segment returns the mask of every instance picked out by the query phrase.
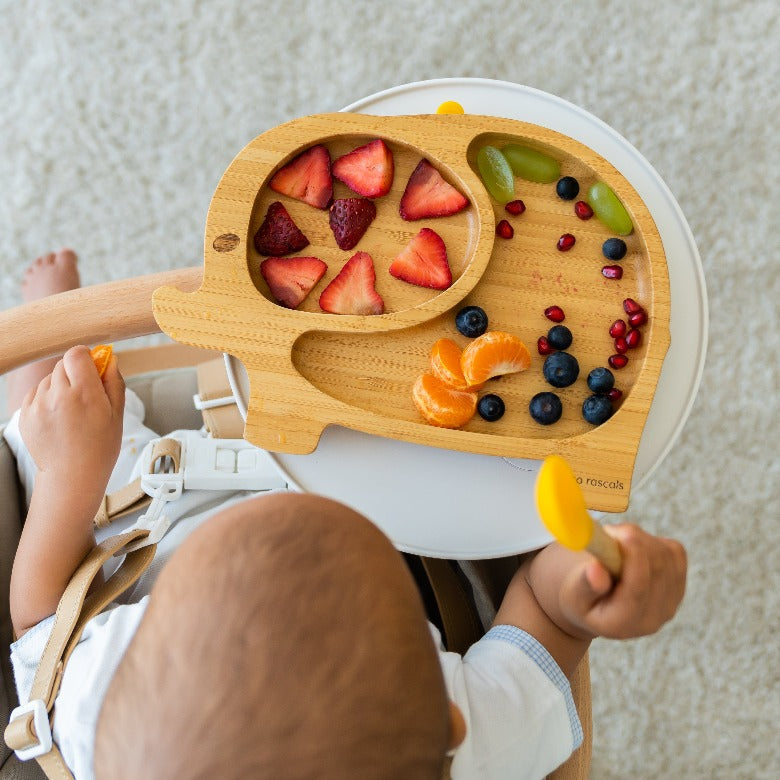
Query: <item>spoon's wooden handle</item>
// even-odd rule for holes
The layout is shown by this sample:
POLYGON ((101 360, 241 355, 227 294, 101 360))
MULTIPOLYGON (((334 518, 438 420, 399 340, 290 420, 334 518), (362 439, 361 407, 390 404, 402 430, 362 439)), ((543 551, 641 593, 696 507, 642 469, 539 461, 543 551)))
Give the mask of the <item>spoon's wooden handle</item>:
POLYGON ((592 538, 586 549, 603 564, 616 580, 619 578, 622 570, 622 554, 618 542, 612 537, 608 535, 598 523, 594 521, 592 538))

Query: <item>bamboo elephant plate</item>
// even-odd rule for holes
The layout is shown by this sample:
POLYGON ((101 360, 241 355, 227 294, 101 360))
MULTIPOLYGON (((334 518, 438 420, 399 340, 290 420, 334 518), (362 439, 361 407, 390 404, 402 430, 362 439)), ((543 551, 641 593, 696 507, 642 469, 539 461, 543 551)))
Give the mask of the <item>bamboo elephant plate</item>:
MULTIPOLYGON (((627 506, 636 452, 669 344, 670 295, 666 259, 658 230, 645 204, 621 173, 587 146, 562 134, 529 123, 479 115, 376 116, 339 113, 303 117, 270 130, 251 141, 232 162, 217 187, 207 216, 203 284, 195 294, 164 286, 154 293, 154 314, 161 329, 177 341, 234 355, 246 367, 249 384, 245 439, 269 451, 302 454, 314 451, 324 428, 331 424, 429 446, 492 455, 539 459, 555 451, 568 459, 579 477, 591 508, 619 512, 627 506), (429 369, 430 348, 437 339, 448 336, 464 347, 468 342, 455 328, 455 312, 469 303, 481 306, 488 314, 491 329, 512 332, 525 342, 533 356, 529 370, 492 381, 483 392, 496 392, 505 400, 506 412, 498 422, 486 422, 477 415, 460 430, 428 425, 413 404, 411 390, 417 376, 429 369), (377 216, 354 250, 339 250, 329 226, 327 211, 273 192, 267 184, 274 173, 311 145, 325 144, 332 160, 375 138, 382 138, 393 152, 395 171, 391 192, 376 200, 377 216), (611 186, 634 221, 620 280, 604 278, 601 246, 613 234, 594 217, 584 222, 575 215, 573 202, 557 198, 554 185, 516 179, 516 193, 527 209, 514 218, 489 196, 479 177, 475 158, 482 145, 529 145, 559 160, 562 174, 577 178, 583 194, 598 179, 611 186), (253 238, 271 203, 280 200, 311 244, 297 254, 318 257, 327 263, 327 273, 296 311, 277 304, 262 278, 253 238), (650 315, 639 346, 628 353, 628 366, 614 372, 623 395, 612 418, 595 427, 582 418, 581 405, 590 392, 584 379, 615 352, 609 324, 625 316, 623 299, 636 299, 650 315), (319 294, 357 250, 371 254, 377 272, 376 288, 385 301, 385 314, 372 316, 336 315, 319 310, 319 294), (453 285, 441 292, 410 285, 387 273, 393 258, 423 226, 432 228, 443 237, 453 275, 453 285), (470 201, 464 210, 451 216, 408 222, 399 217, 398 203, 411 173, 424 157, 470 201), (553 325, 543 315, 550 305, 561 305, 574 338, 570 351, 580 363, 580 376, 572 386, 555 390, 544 379, 536 341, 553 325), (560 421, 542 427, 529 416, 528 405, 534 394, 547 390, 557 392, 564 405, 560 421), (515 229, 510 240, 496 236, 496 224, 506 217, 515 229), (566 232, 577 238, 571 250, 561 253, 556 242, 566 232)), ((356 196, 334 179, 334 198, 356 196)))

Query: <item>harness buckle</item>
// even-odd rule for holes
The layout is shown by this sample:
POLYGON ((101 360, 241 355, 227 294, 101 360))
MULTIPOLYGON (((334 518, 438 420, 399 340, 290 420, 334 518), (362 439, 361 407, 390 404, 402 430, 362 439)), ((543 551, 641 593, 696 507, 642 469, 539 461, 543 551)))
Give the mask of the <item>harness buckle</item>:
POLYGON ((242 439, 218 439, 207 437, 196 431, 179 431, 171 436, 179 442, 181 450, 179 471, 174 473, 143 474, 142 485, 147 494, 154 495, 149 488, 161 485, 171 479, 182 480, 183 490, 263 491, 288 488, 287 482, 281 475, 277 466, 269 454, 242 439))
POLYGON ((32 713, 32 729, 26 728, 28 734, 34 733, 37 738, 38 742, 29 746, 15 749, 15 754, 20 761, 26 761, 49 753, 53 745, 52 733, 47 710, 45 703, 42 699, 32 699, 25 704, 17 707, 12 711, 9 720, 9 727, 16 720, 32 713))
POLYGON ((159 542, 171 525, 171 521, 164 512, 166 504, 179 498, 184 490, 263 491, 288 488, 287 482, 280 474, 278 468, 268 453, 255 447, 242 439, 219 439, 207 438, 197 431, 181 431, 168 437, 177 443, 176 454, 169 457, 156 455, 155 441, 149 443, 142 456, 143 470, 141 477, 141 489, 153 499, 147 510, 128 531, 148 530, 149 534, 128 544, 114 555, 120 556, 137 549, 159 542), (158 459, 162 470, 154 469, 158 459))
POLYGON ((167 503, 180 497, 183 489, 183 479, 180 473, 166 475, 170 478, 153 487, 145 484, 142 477, 142 486, 145 492, 152 497, 152 501, 146 511, 128 531, 141 530, 148 530, 149 534, 128 544, 114 555, 119 556, 159 542, 170 527, 171 521, 163 511, 167 503))

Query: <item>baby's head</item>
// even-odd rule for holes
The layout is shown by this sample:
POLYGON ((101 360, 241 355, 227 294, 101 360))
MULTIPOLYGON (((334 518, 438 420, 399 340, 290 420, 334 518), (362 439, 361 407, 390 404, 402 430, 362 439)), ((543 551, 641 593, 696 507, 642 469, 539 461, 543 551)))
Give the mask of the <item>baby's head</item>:
POLYGON ((154 586, 147 611, 110 686, 100 715, 95 746, 96 777, 438 778, 452 729, 441 669, 416 587, 403 561, 384 535, 364 517, 333 501, 310 495, 278 494, 245 501, 222 512, 193 533, 170 560, 154 586))

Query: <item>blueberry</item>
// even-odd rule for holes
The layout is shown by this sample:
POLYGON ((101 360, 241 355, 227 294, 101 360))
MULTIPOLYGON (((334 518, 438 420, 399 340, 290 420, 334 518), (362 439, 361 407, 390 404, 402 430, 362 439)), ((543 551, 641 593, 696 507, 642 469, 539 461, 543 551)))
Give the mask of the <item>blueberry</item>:
POLYGON ((608 259, 618 261, 625 257, 627 250, 626 242, 621 239, 612 237, 606 240, 602 246, 602 254, 608 259))
POLYGON ((579 366, 577 360, 570 354, 564 351, 551 353, 545 360, 543 367, 543 373, 546 380, 555 387, 561 388, 569 386, 575 382, 579 373, 579 366))
POLYGON ((573 200, 579 193, 579 183, 574 177, 568 176, 560 178, 556 185, 556 192, 559 197, 564 200, 573 200))
POLYGON ((475 306, 466 306, 457 312, 455 321, 457 330, 463 335, 469 338, 475 338, 485 333, 488 326, 488 319, 486 313, 481 307, 475 306))
POLYGON ((600 367, 592 370, 587 377, 587 385, 592 392, 598 394, 605 394, 611 390, 614 385, 614 375, 610 370, 604 367, 600 367))
POLYGON ((594 425, 599 425, 607 421, 613 415, 613 407, 611 399, 605 395, 591 395, 583 401, 582 410, 583 417, 586 421, 594 425))
POLYGON ((547 338, 549 345, 558 350, 566 350, 571 344, 573 339, 572 334, 569 328, 563 325, 554 325, 548 332, 547 338))
POLYGON ((502 399, 498 395, 492 394, 488 394, 481 397, 478 401, 477 410, 480 416, 485 420, 489 422, 495 421, 501 418, 505 411, 505 405, 502 399))
POLYGON ((531 400, 529 404, 529 410, 532 417, 535 421, 543 425, 548 425, 554 423, 560 419, 562 412, 562 404, 560 399, 555 393, 549 392, 539 392, 531 400))

